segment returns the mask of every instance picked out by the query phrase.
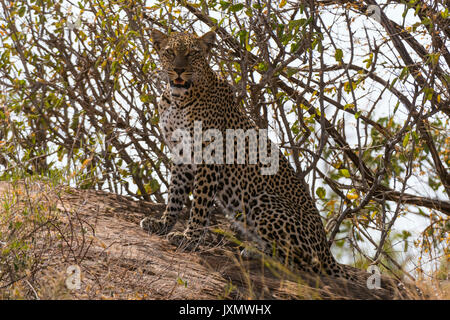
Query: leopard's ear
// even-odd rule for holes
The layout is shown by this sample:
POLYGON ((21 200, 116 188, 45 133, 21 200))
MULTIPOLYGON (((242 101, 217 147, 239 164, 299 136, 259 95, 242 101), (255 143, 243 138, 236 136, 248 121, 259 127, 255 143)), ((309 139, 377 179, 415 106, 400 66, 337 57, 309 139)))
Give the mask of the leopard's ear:
POLYGON ((163 45, 163 43, 167 38, 168 36, 165 34, 155 29, 152 29, 151 33, 152 41, 157 51, 161 51, 160 50, 163 45))
POLYGON ((211 31, 199 38, 201 42, 205 47, 207 52, 209 52, 214 44, 216 39, 216 35, 215 32, 211 31))

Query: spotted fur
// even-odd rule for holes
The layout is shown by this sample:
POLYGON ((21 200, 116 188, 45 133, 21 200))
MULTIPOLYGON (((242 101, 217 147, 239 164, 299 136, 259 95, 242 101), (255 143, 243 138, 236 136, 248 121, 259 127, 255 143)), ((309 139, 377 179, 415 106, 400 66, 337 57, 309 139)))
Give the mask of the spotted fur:
MULTIPOLYGON (((318 211, 303 180, 298 177, 286 158, 280 153, 279 169, 275 175, 261 175, 261 164, 193 164, 172 166, 167 208, 161 219, 145 218, 141 223, 142 228, 156 234, 167 234, 171 243, 193 250, 203 237, 203 233, 208 225, 208 218, 213 204, 217 202, 234 215, 237 222, 256 239, 266 252, 274 252, 282 263, 286 262, 294 269, 348 278, 351 277, 343 266, 336 262, 330 251, 321 219, 318 211), (188 226, 184 232, 170 232, 175 223, 190 192, 194 195, 188 226)), ((186 33, 173 33, 166 35, 158 31, 153 31, 153 41, 160 57, 161 68, 168 77, 169 82, 159 102, 160 128, 169 147, 173 146, 170 136, 178 128, 188 129, 192 136, 200 133, 194 131, 194 121, 202 121, 203 130, 213 128, 218 129, 225 134, 226 129, 242 129, 257 128, 236 102, 231 85, 217 75, 209 65, 208 57, 215 38, 214 33, 210 32, 201 37, 186 33)), ((246 154, 251 151, 246 144, 246 154)))

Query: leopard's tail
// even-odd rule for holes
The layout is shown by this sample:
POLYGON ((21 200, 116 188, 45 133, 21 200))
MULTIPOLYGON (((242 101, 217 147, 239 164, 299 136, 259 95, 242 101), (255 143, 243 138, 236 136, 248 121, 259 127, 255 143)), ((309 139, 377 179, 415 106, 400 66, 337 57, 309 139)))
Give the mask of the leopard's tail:
POLYGON ((362 298, 367 298, 369 295, 371 298, 390 299, 416 299, 421 297, 421 293, 415 285, 411 283, 404 282, 393 277, 379 273, 376 268, 369 269, 371 272, 359 269, 348 265, 338 264, 341 272, 343 281, 347 283, 348 288, 360 294, 362 298))

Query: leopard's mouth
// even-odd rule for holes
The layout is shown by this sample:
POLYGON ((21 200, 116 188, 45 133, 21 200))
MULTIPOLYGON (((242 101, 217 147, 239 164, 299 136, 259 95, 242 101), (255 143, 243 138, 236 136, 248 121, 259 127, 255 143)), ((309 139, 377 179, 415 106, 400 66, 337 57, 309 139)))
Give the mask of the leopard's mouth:
POLYGON ((191 83, 190 81, 187 81, 183 79, 180 77, 179 77, 175 79, 170 81, 171 88, 172 87, 183 88, 188 89, 190 87, 191 83))

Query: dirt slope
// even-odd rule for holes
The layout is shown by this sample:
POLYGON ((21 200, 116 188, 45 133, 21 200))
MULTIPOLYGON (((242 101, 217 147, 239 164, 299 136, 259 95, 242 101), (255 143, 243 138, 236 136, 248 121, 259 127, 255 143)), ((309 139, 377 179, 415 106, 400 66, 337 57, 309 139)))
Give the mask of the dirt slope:
MULTIPOLYGON (((0 194, 4 202, 12 203, 9 217, 17 217, 26 209, 40 215, 45 211, 51 222, 38 229, 47 231, 44 235, 35 230, 33 254, 41 259, 22 274, 18 272, 0 280, 4 297, 17 298, 17 291, 26 298, 61 299, 216 299, 260 299, 373 298, 393 298, 387 290, 373 290, 330 279, 321 279, 320 285, 314 280, 307 283, 317 283, 311 287, 297 277, 273 271, 258 260, 244 261, 239 257, 236 245, 215 234, 211 235, 211 245, 196 252, 181 252, 162 237, 151 235, 140 229, 138 222, 146 215, 160 215, 165 205, 133 200, 132 198, 94 190, 78 190, 66 187, 52 187, 40 182, 31 182, 16 184, 0 182, 0 194), (66 285, 67 267, 77 265, 81 270, 81 285, 79 289, 68 290, 66 285)), ((223 218, 218 216, 216 226, 227 228, 223 218)), ((176 227, 181 230, 186 221, 186 213, 176 227)), ((36 225, 36 218, 28 213, 26 217, 36 225)))

